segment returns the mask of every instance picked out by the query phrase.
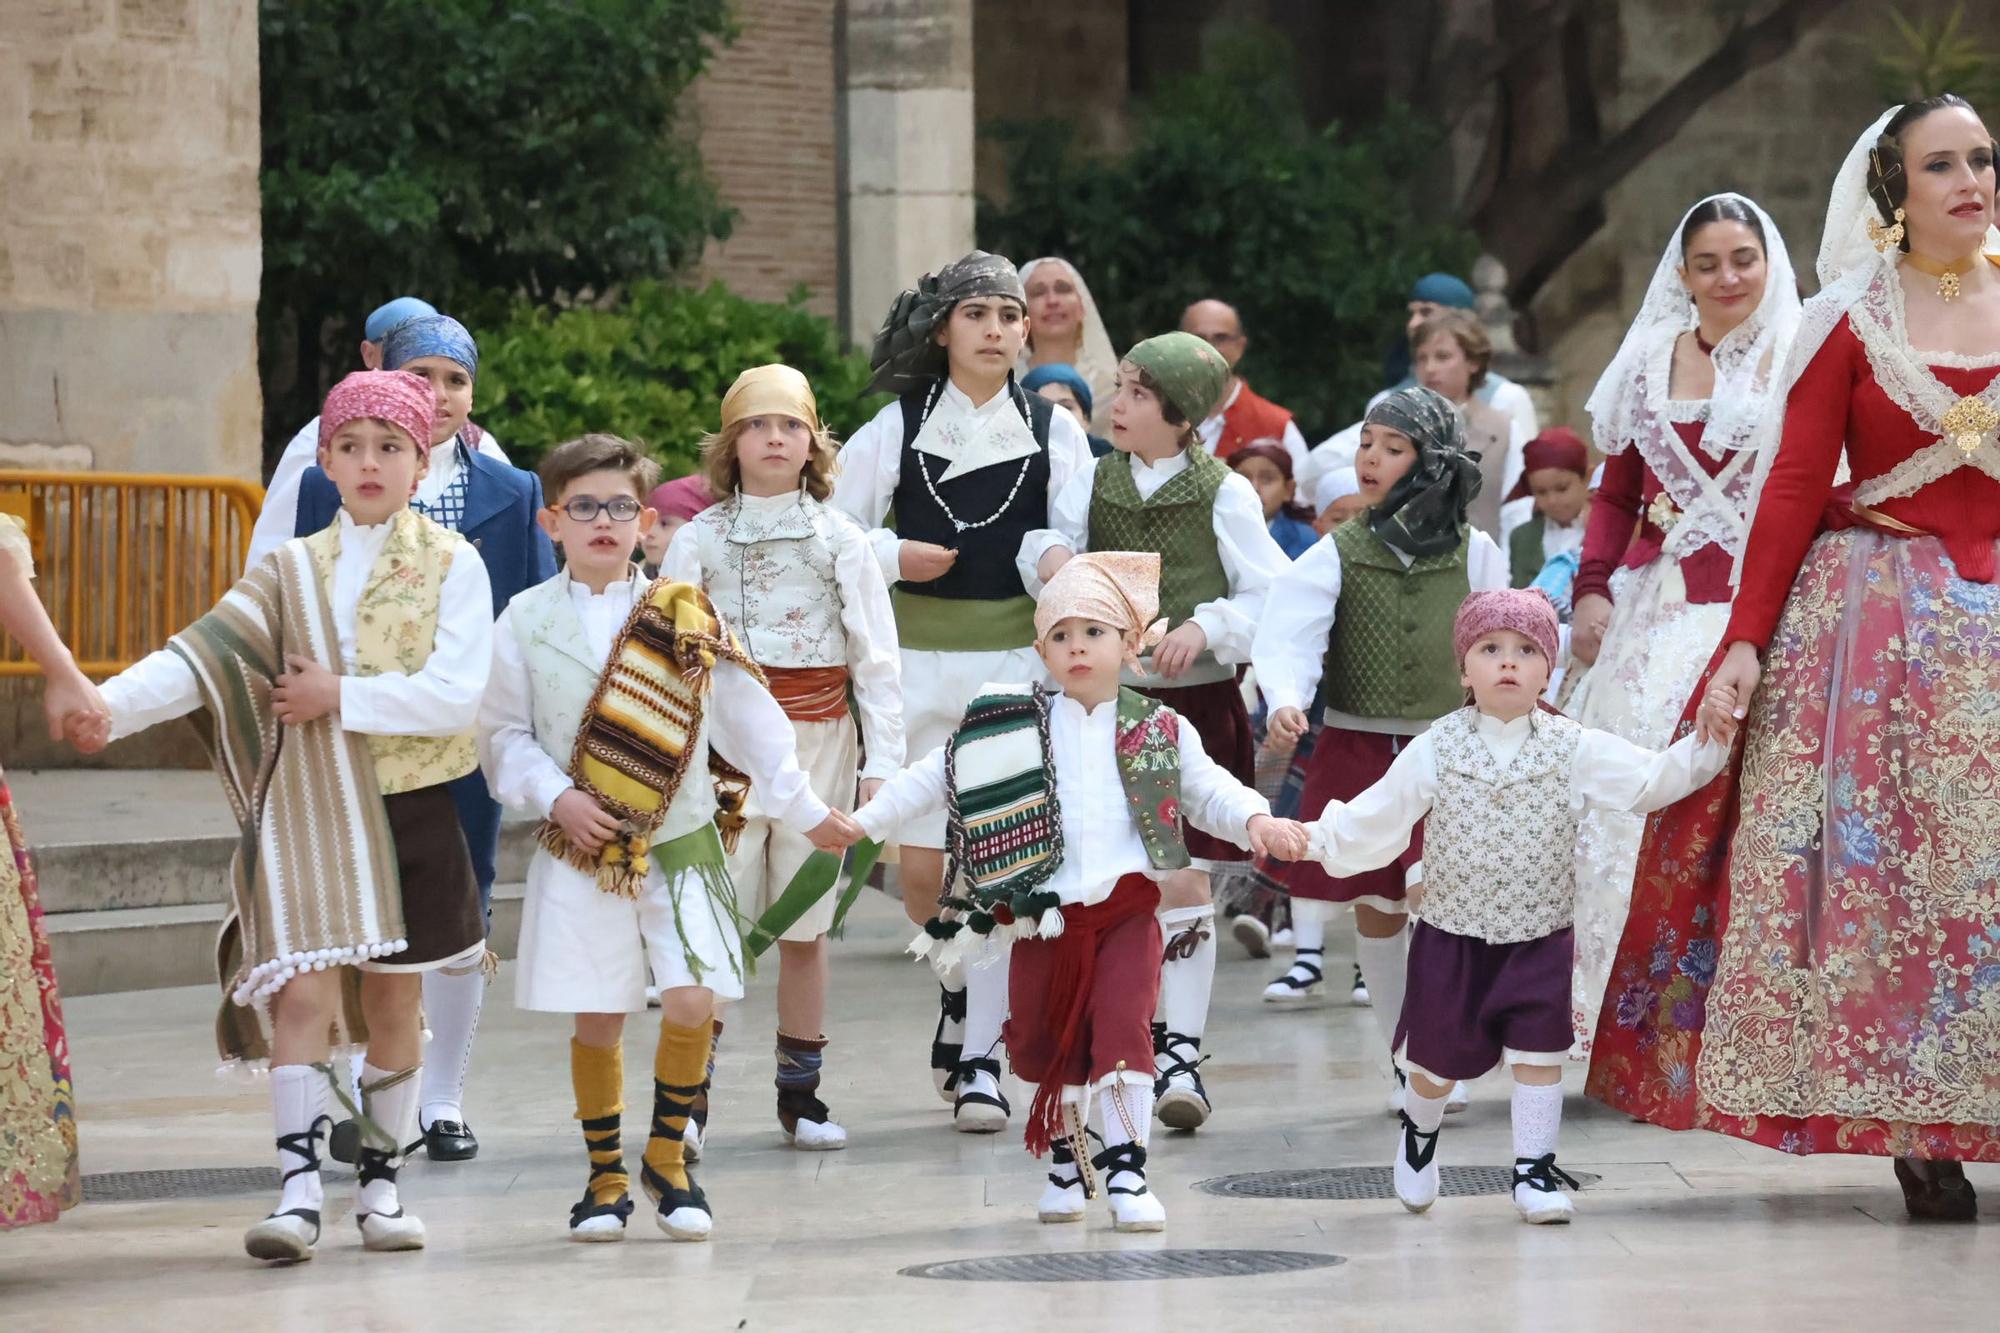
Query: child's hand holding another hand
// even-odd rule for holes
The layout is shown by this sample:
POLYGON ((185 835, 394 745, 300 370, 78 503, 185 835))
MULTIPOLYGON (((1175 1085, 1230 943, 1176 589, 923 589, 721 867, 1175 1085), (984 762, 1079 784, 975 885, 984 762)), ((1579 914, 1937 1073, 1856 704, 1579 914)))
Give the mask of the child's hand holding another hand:
POLYGON ((838 855, 864 838, 867 834, 852 818, 838 811, 829 811, 828 816, 808 833, 808 838, 818 850, 838 855))
POLYGON ((1260 815, 1249 820, 1248 829, 1252 851, 1260 855, 1268 855, 1282 861, 1297 861, 1305 856, 1308 848, 1308 834, 1305 826, 1296 821, 1260 815))

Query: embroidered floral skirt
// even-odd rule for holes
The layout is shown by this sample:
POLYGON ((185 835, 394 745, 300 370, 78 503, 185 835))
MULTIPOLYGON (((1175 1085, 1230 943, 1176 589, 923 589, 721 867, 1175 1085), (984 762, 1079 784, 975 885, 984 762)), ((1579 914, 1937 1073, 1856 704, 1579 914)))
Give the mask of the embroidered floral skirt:
MULTIPOLYGON (((1637 569, 1620 569, 1612 578, 1614 609, 1600 655, 1566 710, 1585 726, 1609 732, 1642 747, 1658 751, 1669 747, 1684 709, 1726 630, 1731 608, 1729 603, 1689 603, 1679 560, 1664 555, 1637 569)), ((1645 816, 1593 807, 1585 813, 1579 831, 1576 860, 1575 951, 1572 971, 1574 1056, 1587 1059, 1612 961, 1623 932, 1645 820, 1645 816)))
POLYGON ((0 1229, 50 1221, 81 1198, 76 1132, 67 1045, 61 1009, 39 902, 35 875, 9 792, 0 781, 0 819, 9 847, 0 857, 0 1229))
POLYGON ((1794 1153, 1838 1152, 2000 1161, 2000 587, 1960 580, 1939 541, 1853 529, 1817 538, 1791 591, 1751 710, 1740 768, 1649 824, 1628 920, 1599 1022, 1588 1090, 1610 1104, 1671 1128, 1706 1127, 1794 1153))

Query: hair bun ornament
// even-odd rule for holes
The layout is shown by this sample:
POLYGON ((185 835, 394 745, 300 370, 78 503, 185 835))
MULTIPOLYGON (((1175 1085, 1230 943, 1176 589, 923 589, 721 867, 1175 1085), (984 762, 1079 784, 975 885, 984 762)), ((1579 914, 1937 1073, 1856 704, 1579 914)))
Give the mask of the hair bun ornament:
POLYGON ((1878 218, 1870 217, 1866 220, 1866 229, 1870 241, 1878 251, 1885 254, 1901 246, 1905 233, 1905 210, 1898 206, 1894 211, 1892 225, 1884 225, 1878 218))

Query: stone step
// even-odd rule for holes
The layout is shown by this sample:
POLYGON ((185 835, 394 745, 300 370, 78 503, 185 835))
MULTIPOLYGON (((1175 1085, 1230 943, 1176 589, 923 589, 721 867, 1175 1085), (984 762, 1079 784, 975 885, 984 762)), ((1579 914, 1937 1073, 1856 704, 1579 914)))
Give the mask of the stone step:
MULTIPOLYGON (((228 897, 228 867, 238 839, 234 818, 213 773, 164 770, 126 771, 17 771, 7 774, 35 860, 43 909, 50 915, 224 904, 228 897)), ((523 881, 534 846, 532 822, 510 820, 503 824, 497 874, 500 882, 523 881)))
MULTIPOLYGON (((56 973, 63 996, 215 984, 214 953, 217 934, 225 913, 224 904, 218 901, 66 912, 44 917, 56 973)), ((495 884, 489 946, 504 959, 515 956, 525 884, 516 881, 495 884)))

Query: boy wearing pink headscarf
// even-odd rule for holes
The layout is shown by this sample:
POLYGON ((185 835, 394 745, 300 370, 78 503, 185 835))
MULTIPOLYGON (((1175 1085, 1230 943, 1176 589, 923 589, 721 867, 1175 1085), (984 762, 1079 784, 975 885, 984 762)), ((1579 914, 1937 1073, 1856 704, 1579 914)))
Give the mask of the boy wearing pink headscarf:
POLYGON ((1452 644, 1469 702, 1408 742, 1381 779, 1350 801, 1331 801, 1310 828, 1309 857, 1340 877, 1387 865, 1405 851, 1417 822, 1425 821, 1422 884, 1410 892, 1422 915, 1409 946, 1407 989, 1391 1047, 1409 1083, 1393 1168, 1397 1197, 1412 1213, 1428 1210, 1440 1190, 1435 1148, 1451 1087, 1506 1063, 1513 1071, 1514 1202, 1524 1222, 1567 1222, 1575 1210, 1560 1185, 1576 1183, 1554 1164, 1562 1106, 1561 1072, 1571 1041, 1569 1016, 1575 848, 1580 817, 1590 805, 1638 813, 1664 808, 1708 783, 1728 761, 1729 735, 1703 742, 1691 733, 1662 754, 1641 749, 1608 732, 1591 730, 1539 704, 1557 650, 1559 625, 1554 607, 1539 589, 1472 592, 1455 615, 1452 644))
POLYGON ((425 1227, 400 1205, 397 1179, 406 1146, 419 1141, 421 978, 434 970, 478 968, 486 947, 474 871, 449 784, 478 768, 473 730, 493 651, 491 596, 486 566, 469 541, 409 507, 429 460, 436 396, 425 379, 397 370, 347 375, 329 394, 320 418, 318 462, 341 496, 337 520, 320 532, 286 541, 252 568, 209 614, 103 687, 114 739, 206 707, 214 718, 216 766, 242 822, 242 847, 232 866, 233 907, 221 943, 226 997, 216 1036, 225 1060, 268 1068, 282 1181, 278 1207, 244 1236, 252 1257, 288 1263, 310 1258, 321 1233, 320 1143, 334 1115, 328 1063, 338 1047, 366 1048, 359 1084, 366 1137, 359 1151, 354 1217, 367 1250, 422 1249, 425 1227))
POLYGON ((1191 861, 1181 821, 1239 845, 1294 857, 1305 850, 1303 827, 1271 818, 1266 800, 1205 755, 1199 735, 1172 708, 1120 684, 1121 673, 1158 639, 1160 557, 1154 553, 1081 554, 1065 563, 1040 592, 1034 618, 1037 651, 1058 688, 996 683, 984 686, 947 743, 889 780, 854 818, 870 838, 885 839, 906 823, 944 809, 950 862, 938 910, 912 948, 950 961, 988 939, 1012 942, 1006 1045, 1016 1076, 1036 1086, 1024 1139, 1033 1154, 1052 1148, 1053 1166, 1038 1211, 1042 1222, 1080 1221, 1101 1173, 1118 1231, 1161 1231, 1165 1210, 1146 1184, 1146 1150, 1154 1099, 1151 1029, 1161 976, 1160 882, 1191 861), (1102 1152, 1089 1153, 1085 1125, 1093 1105, 1100 1112, 1102 1152))

